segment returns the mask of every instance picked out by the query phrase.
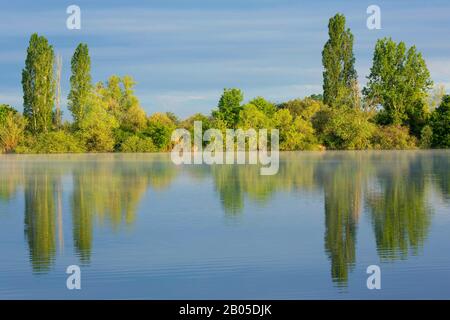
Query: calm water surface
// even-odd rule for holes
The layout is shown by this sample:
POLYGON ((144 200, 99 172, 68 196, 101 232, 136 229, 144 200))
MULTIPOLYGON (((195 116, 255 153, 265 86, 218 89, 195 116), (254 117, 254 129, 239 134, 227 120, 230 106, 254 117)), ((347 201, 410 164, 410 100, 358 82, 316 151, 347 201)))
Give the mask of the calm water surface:
POLYGON ((211 166, 174 166, 167 154, 131 155, 107 155, 0 156, 0 298, 60 298, 215 299, 230 299, 387 298, 427 298, 450 299, 450 151, 403 151, 399 152, 362 152, 282 153, 279 174, 272 176, 260 176, 258 167, 233 165, 211 166), (82 269, 82 290, 66 290, 66 267, 75 264, 82 269), (368 290, 366 268, 374 263, 382 269, 382 290, 368 290))

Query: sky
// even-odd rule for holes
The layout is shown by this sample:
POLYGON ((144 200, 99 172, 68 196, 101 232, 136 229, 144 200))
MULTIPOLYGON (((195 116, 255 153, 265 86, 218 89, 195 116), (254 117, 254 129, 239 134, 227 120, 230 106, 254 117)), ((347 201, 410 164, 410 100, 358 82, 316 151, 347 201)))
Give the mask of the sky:
POLYGON ((404 41, 407 46, 415 45, 425 58, 435 84, 443 84, 450 90, 450 0, 399 0, 395 1, 365 0, 292 1, 286 0, 212 0, 82 1, 42 0, 38 1, 0 0, 0 103, 10 104, 19 110, 23 109, 21 76, 30 35, 35 32, 48 38, 56 53, 60 53, 63 59, 62 88, 63 111, 67 119, 69 113, 65 107, 69 91, 70 59, 79 42, 87 43, 90 51, 93 82, 104 81, 111 75, 131 75, 137 82, 135 92, 147 113, 172 111, 182 118, 200 112, 208 114, 214 109, 224 88, 236 87, 243 90, 246 101, 260 95, 276 103, 322 92, 322 73, 321 52, 326 41, 328 19, 338 12, 344 14, 355 38, 354 48, 358 75, 362 88, 370 69, 376 39, 390 36, 396 41, 404 41), (81 30, 69 30, 66 26, 66 8, 73 3, 81 8, 81 30), (368 5, 378 5, 381 10, 381 30, 369 30, 366 25, 368 5))

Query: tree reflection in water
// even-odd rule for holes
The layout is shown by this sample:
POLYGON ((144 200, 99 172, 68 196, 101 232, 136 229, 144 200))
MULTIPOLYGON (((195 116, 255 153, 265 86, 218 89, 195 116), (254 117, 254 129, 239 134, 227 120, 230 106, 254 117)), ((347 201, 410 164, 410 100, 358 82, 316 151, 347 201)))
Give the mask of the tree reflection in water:
POLYGON ((449 176, 450 160, 449 153, 444 151, 419 152, 293 152, 281 154, 279 173, 273 176, 261 176, 258 167, 250 165, 198 165, 178 167, 172 164, 168 154, 129 154, 38 156, 2 156, 0 160, 0 201, 10 201, 23 190, 25 202, 24 226, 33 272, 47 272, 52 266, 58 247, 62 250, 64 244, 62 198, 67 195, 71 211, 73 244, 81 262, 89 265, 92 254, 94 223, 105 224, 117 233, 122 227, 135 224, 139 204, 148 190, 166 190, 181 172, 187 173, 194 184, 206 179, 212 179, 214 188, 226 216, 235 217, 244 213, 246 201, 252 201, 263 207, 268 204, 276 193, 311 193, 323 199, 325 233, 324 238, 324 251, 331 264, 331 277, 338 286, 346 285, 350 271, 356 262, 357 233, 359 220, 362 212, 366 212, 372 223, 378 254, 381 260, 405 259, 410 254, 417 254, 423 246, 430 228, 432 208, 428 200, 431 190, 437 190, 445 202, 450 200, 449 176))

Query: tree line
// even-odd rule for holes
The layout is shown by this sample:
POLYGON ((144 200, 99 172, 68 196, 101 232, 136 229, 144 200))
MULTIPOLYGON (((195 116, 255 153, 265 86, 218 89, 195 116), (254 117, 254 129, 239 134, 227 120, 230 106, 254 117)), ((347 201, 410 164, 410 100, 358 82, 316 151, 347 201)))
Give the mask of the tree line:
POLYGON ((337 14, 329 20, 328 28, 329 38, 322 51, 323 75, 323 93, 279 103, 274 103, 259 96, 245 103, 243 92, 236 88, 225 88, 217 106, 210 115, 196 114, 186 119, 179 119, 172 113, 157 112, 147 116, 134 92, 135 81, 129 76, 112 76, 106 81, 93 84, 91 74, 91 63, 87 44, 82 43, 77 46, 71 60, 70 92, 68 96, 68 108, 72 115, 73 122, 63 121, 60 104, 61 58, 55 55, 53 48, 45 37, 33 34, 30 39, 24 68, 22 72, 23 102, 23 115, 9 105, 0 104, 0 152, 33 153, 128 152, 147 152, 168 151, 172 148, 171 135, 175 128, 184 128, 193 131, 193 121, 203 121, 203 131, 212 128, 224 129, 275 128, 280 130, 280 150, 308 150, 341 149, 349 150, 378 149, 448 148, 450 144, 450 97, 442 86, 434 87, 425 60, 415 46, 407 47, 405 43, 386 38, 378 40, 375 46, 372 65, 366 86, 360 91, 353 50, 354 38, 343 14, 337 14))

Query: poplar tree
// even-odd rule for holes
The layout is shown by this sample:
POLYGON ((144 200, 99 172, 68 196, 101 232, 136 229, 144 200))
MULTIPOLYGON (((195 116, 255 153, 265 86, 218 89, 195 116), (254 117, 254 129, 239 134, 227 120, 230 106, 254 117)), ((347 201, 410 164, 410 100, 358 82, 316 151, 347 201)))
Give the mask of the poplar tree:
POLYGON ((68 98, 68 107, 72 114, 75 122, 77 126, 86 114, 92 88, 90 69, 90 65, 91 63, 87 44, 80 43, 76 49, 71 60, 71 68, 72 74, 70 78, 71 89, 68 98))
POLYGON ((350 30, 345 27, 346 21, 345 16, 341 14, 337 14, 329 20, 328 29, 329 39, 326 43, 322 52, 322 62, 324 67, 323 78, 323 95, 324 103, 334 107, 344 105, 351 106, 352 102, 352 86, 357 80, 357 73, 354 67, 355 61, 353 50, 353 35, 350 30))
POLYGON ((48 40, 44 37, 34 33, 30 39, 25 63, 25 67, 22 71, 22 78, 24 109, 24 115, 28 121, 28 128, 31 132, 36 133, 47 132, 51 130, 53 113, 54 93, 53 62, 54 58, 53 47, 49 45, 48 40))

